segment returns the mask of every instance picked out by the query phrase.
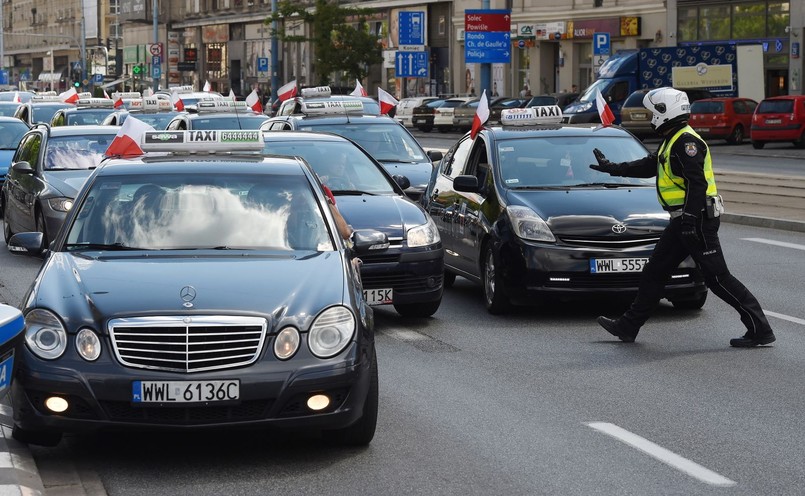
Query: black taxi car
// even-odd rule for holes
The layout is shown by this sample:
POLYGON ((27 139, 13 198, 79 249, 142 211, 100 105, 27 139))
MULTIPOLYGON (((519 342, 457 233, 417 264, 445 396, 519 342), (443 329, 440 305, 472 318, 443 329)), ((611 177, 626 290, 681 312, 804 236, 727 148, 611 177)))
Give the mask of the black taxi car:
POLYGON ((264 133, 266 154, 302 157, 307 161, 336 198, 338 208, 347 222, 355 229, 373 229, 385 233, 389 241, 388 248, 378 253, 362 256, 361 273, 364 295, 369 305, 392 305, 399 314, 405 317, 429 317, 437 311, 441 303, 443 291, 442 275, 444 254, 436 226, 423 207, 403 194, 409 180, 404 176, 391 177, 379 163, 351 140, 335 134, 290 131, 279 133, 264 133))
POLYGON ((356 231, 351 249, 339 235, 320 182, 304 161, 298 158, 262 157, 263 139, 257 131, 146 132, 143 141, 144 157, 106 160, 87 181, 61 233, 50 247, 43 246, 41 233, 18 233, 8 242, 12 253, 35 255, 45 250, 45 262, 23 299, 25 341, 16 348, 17 373, 12 388, 14 415, 13 437, 34 444, 58 444, 63 432, 103 429, 173 429, 268 426, 323 431, 323 436, 341 444, 369 444, 376 429, 378 389, 372 310, 363 299, 355 255, 385 248, 386 236, 378 231, 356 231))
MULTIPOLYGON (((637 289, 640 273, 669 220, 669 214, 660 208, 653 180, 610 176, 588 168, 594 159, 593 148, 598 148, 613 162, 632 161, 650 153, 631 133, 617 127, 560 124, 562 113, 558 106, 504 110, 501 115, 501 125, 483 129, 473 140, 467 133, 446 154, 429 188, 428 210, 440 230, 445 253, 445 285, 450 285, 458 274, 483 285, 486 308, 492 313, 503 313, 510 303, 528 305, 544 301, 547 297, 570 298, 594 295, 633 295, 637 289)), ((699 308, 706 302, 707 290, 701 274, 690 257, 676 269, 666 285, 666 296, 676 307, 699 308)))

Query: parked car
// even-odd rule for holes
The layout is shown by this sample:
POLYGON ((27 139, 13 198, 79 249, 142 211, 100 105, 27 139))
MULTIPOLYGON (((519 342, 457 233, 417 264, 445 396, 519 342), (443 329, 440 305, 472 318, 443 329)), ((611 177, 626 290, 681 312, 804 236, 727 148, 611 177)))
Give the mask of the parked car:
POLYGON ((453 123, 454 111, 456 108, 465 103, 473 99, 470 97, 451 97, 453 98, 446 99, 443 104, 435 108, 434 111, 433 126, 440 132, 448 132, 454 129, 453 123))
POLYGON ((756 108, 752 117, 751 136, 752 145, 756 149, 762 149, 769 142, 783 142, 790 141, 798 148, 805 148, 805 95, 790 95, 784 96, 772 97, 762 100, 756 108))
POLYGON ((414 127, 412 120, 414 107, 415 108, 424 104, 439 99, 436 97, 428 96, 426 97, 412 97, 401 99, 396 107, 396 112, 394 118, 404 125, 406 127, 414 127))
POLYGON ((691 104, 691 114, 689 123, 700 136, 706 139, 725 139, 728 143, 737 145, 742 143, 745 137, 749 137, 753 112, 758 104, 753 99, 735 97, 733 98, 714 98, 697 100, 691 104))
POLYGON ((487 122, 488 125, 494 125, 499 123, 500 121, 501 112, 506 109, 519 108, 528 100, 525 98, 501 97, 489 103, 489 109, 490 113, 487 122))
POLYGON ((419 130, 425 132, 430 132, 434 126, 435 109, 439 107, 445 103, 446 99, 438 99, 423 104, 413 109, 412 118, 412 125, 419 130))
MULTIPOLYGON (((625 101, 621 109, 621 127, 629 131, 638 138, 642 140, 648 138, 658 137, 656 133, 651 126, 651 112, 646 109, 643 104, 643 99, 645 95, 651 89, 645 88, 633 92, 625 101)), ((684 89, 683 91, 687 94, 689 101, 692 103, 698 100, 708 98, 713 98, 712 93, 707 90, 693 89, 684 89)))
MULTIPOLYGON (((465 131, 471 129, 474 117, 477 112, 477 108, 480 102, 480 98, 475 98, 454 109, 453 116, 453 120, 454 128, 460 131, 465 131)), ((498 108, 500 103, 510 101, 511 97, 494 97, 489 101, 490 117, 494 109, 498 108)))

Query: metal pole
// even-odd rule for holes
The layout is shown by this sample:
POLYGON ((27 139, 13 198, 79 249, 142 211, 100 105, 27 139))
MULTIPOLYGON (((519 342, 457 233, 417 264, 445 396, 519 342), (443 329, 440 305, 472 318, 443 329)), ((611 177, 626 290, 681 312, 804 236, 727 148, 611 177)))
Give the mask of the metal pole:
MULTIPOLYGON (((278 53, 279 55, 278 42, 276 32, 278 28, 278 24, 276 20, 272 20, 271 53, 271 93, 270 102, 273 103, 277 98, 277 92, 280 86, 279 75, 278 53)), ((278 5, 276 0, 271 0, 271 7, 272 15, 276 15, 278 5)))
MULTIPOLYGON (((153 43, 158 45, 158 0, 152 0, 153 10, 153 43)), ((155 77, 155 70, 152 65, 153 92, 159 91, 159 82, 160 78, 155 77)), ((152 55, 152 63, 154 59, 152 55)), ((161 56, 159 61, 161 62, 161 56)), ((161 66, 160 62, 159 66, 161 66)))
POLYGON ((82 0, 81 32, 80 48, 81 52, 81 81, 82 89, 84 89, 84 82, 86 79, 86 31, 84 11, 84 1, 82 0))
POLYGON ((55 70, 54 59, 54 49, 55 48, 51 47, 50 54, 50 66, 51 70, 50 79, 50 91, 54 91, 55 70))

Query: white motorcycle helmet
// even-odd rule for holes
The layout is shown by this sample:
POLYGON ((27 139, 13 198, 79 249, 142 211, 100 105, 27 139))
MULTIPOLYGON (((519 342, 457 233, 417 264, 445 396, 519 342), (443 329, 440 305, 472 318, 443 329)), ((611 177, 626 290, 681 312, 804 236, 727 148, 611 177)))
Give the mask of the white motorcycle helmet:
POLYGON ((651 90, 647 92, 643 99, 643 104, 652 114, 651 126, 657 132, 662 133, 665 128, 669 125, 674 125, 688 120, 690 115, 690 103, 686 93, 669 87, 665 87, 651 90))

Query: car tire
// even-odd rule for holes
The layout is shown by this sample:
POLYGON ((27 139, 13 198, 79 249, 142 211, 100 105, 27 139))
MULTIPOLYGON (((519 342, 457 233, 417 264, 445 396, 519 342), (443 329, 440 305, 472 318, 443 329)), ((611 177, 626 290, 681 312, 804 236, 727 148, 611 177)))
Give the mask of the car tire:
POLYGON ((453 286, 457 276, 456 274, 447 270, 445 270, 443 276, 443 285, 445 288, 449 288, 453 286))
POLYGON ((49 244, 49 240, 47 232, 46 224, 41 209, 36 212, 36 230, 42 233, 43 237, 43 246, 48 247, 49 244))
POLYGON ((801 148, 805 148, 805 132, 803 132, 799 138, 800 139, 795 140, 793 143, 795 147, 801 149, 801 148))
POLYGON ((691 299, 674 299, 670 301, 676 309, 689 310, 697 310, 701 309, 704 305, 706 301, 708 294, 707 290, 704 293, 691 299))
POLYGON ((379 398, 378 371, 376 353, 373 353, 372 360, 370 367, 370 384, 366 399, 363 406, 363 414, 360 419, 350 426, 342 429, 324 431, 322 434, 324 439, 328 442, 344 446, 366 446, 371 442, 374 436, 377 422, 379 398))
POLYGON ((737 125, 727 139, 727 143, 734 145, 738 145, 742 144, 744 137, 744 133, 742 125, 737 125))
POLYGON ((497 315, 504 313, 509 308, 509 302, 504 292, 502 276, 499 269, 499 257, 495 253, 491 246, 488 246, 484 255, 484 264, 481 271, 485 306, 490 314, 497 315))
POLYGON ((396 311, 402 316, 408 318, 423 318, 432 316, 438 309, 441 303, 441 299, 440 297, 437 301, 409 304, 395 304, 393 305, 396 311))
POLYGON ((16 425, 14 425, 12 431, 12 436, 16 441, 27 444, 31 444, 49 447, 57 446, 60 442, 62 437, 62 433, 54 431, 33 431, 23 429, 16 425))
POLYGON ((440 126, 437 128, 440 133, 447 133, 451 131, 452 131, 453 128, 448 126, 440 126))
POLYGON ((433 126, 431 125, 426 125, 422 126, 418 126, 418 129, 423 132, 430 132, 433 128, 433 126))
POLYGON ((761 141, 756 141, 754 140, 751 142, 754 149, 761 149, 765 146, 765 142, 761 141))

